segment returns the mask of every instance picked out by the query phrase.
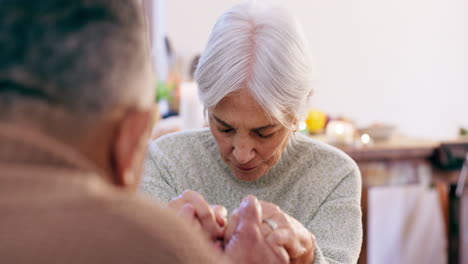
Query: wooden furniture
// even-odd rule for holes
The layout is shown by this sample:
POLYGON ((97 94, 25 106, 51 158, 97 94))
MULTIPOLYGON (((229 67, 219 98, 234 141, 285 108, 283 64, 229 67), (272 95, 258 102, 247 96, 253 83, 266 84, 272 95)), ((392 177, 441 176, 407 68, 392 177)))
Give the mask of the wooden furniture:
POLYGON ((436 149, 440 144, 439 142, 435 141, 410 139, 410 138, 399 136, 400 137, 395 137, 388 141, 381 142, 377 142, 372 145, 365 145, 361 147, 341 146, 337 146, 349 155, 357 162, 385 161, 406 160, 425 160, 431 157, 436 149))
POLYGON ((353 158, 356 162, 361 170, 363 187, 362 202, 363 215, 364 237, 362 250, 358 263, 362 264, 367 263, 367 251, 368 195, 368 190, 375 186, 380 186, 414 184, 423 181, 430 181, 437 189, 441 203, 440 204, 442 210, 449 243, 449 263, 457 264, 466 262, 461 262, 461 257, 455 256, 455 252, 460 252, 463 250, 458 246, 468 244, 468 231, 466 226, 460 228, 461 214, 463 214, 465 221, 468 219, 468 191, 465 190, 465 199, 463 203, 454 199, 450 192, 458 178, 459 170, 447 171, 439 169, 433 166, 435 153, 444 144, 466 144, 468 147, 468 141, 461 140, 459 141, 446 143, 434 141, 409 139, 405 137, 397 136, 388 141, 373 144, 360 147, 346 146, 337 146, 353 158), (405 166, 413 172, 404 174, 406 175, 388 172, 395 166, 405 166), (423 178, 419 171, 420 166, 425 166, 431 169, 430 174, 430 179, 423 178), (461 206, 466 207, 465 211, 460 210, 461 206), (461 238, 465 236, 464 240, 461 238))
POLYGON ((420 164, 424 164, 428 162, 427 160, 432 156, 434 149, 438 146, 437 142, 412 140, 407 138, 399 137, 386 142, 376 143, 370 146, 357 147, 341 146, 341 149, 353 158, 360 168, 362 176, 363 191, 362 200, 364 236, 363 237, 363 245, 358 263, 367 263, 367 252, 368 235, 367 231, 368 215, 368 190, 374 186, 384 186, 396 182, 403 184, 417 183, 419 181, 418 176, 417 169, 420 164), (412 177, 404 179, 399 178, 395 179, 395 177, 400 177, 401 175, 386 173, 394 166, 400 166, 404 163, 414 170, 412 177))

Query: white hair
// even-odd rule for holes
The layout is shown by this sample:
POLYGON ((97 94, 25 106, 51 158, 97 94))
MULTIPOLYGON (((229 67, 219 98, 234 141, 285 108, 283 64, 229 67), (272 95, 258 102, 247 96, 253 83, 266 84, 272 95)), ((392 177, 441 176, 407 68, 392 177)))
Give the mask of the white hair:
POLYGON ((296 19, 283 8, 262 5, 255 1, 250 1, 235 6, 223 13, 214 26, 206 48, 201 57, 195 73, 195 79, 199 86, 199 96, 206 109, 214 108, 223 98, 245 87, 268 114, 285 126, 290 126, 290 116, 297 120, 301 118, 305 111, 312 88, 310 84, 311 76, 309 55, 307 49, 307 44, 301 28, 296 19))

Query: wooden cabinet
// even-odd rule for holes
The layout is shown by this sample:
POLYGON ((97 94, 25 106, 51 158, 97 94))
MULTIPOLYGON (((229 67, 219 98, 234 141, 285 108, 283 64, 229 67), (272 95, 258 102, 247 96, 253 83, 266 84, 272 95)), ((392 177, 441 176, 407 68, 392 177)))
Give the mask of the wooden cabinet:
POLYGON ((451 145, 456 147, 457 155, 468 153, 468 141, 442 142, 417 140, 401 137, 396 137, 389 141, 359 148, 346 146, 338 146, 357 162, 362 174, 363 192, 362 199, 364 234, 363 248, 358 263, 367 263, 368 223, 368 191, 372 188, 378 186, 389 186, 413 184, 427 181, 437 189, 439 196, 441 210, 443 214, 445 229, 449 243, 448 255, 450 264, 468 263, 468 227, 463 223, 468 223, 468 188, 465 189, 462 199, 455 198, 454 187, 457 182, 460 171, 459 168, 453 167, 449 170, 443 170, 433 164, 440 164, 439 156, 441 148, 451 145), (421 168, 428 168, 430 173, 421 173, 421 168), (404 168, 405 173, 398 173, 398 168, 404 168))

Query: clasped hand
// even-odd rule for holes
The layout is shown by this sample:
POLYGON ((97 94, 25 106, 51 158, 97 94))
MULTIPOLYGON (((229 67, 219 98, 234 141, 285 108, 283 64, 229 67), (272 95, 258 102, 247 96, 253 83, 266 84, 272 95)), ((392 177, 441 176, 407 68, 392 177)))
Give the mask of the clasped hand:
POLYGON ((168 207, 173 210, 183 219, 209 239, 217 250, 228 257, 236 263, 280 263, 309 264, 314 262, 315 237, 299 221, 285 213, 276 205, 264 201, 260 201, 253 196, 246 197, 241 204, 231 215, 228 222, 227 218, 228 212, 224 207, 219 205, 210 205, 198 192, 187 190, 169 202, 168 207))

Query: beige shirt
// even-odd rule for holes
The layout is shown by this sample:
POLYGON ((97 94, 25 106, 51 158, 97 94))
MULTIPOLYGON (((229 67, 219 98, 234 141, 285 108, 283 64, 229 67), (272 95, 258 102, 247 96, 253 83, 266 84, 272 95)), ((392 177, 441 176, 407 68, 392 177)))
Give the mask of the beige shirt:
POLYGON ((217 263, 208 244, 200 239, 173 214, 143 199, 115 188, 87 168, 86 161, 78 159, 79 155, 49 139, 5 124, 0 124, 0 263, 217 263))

